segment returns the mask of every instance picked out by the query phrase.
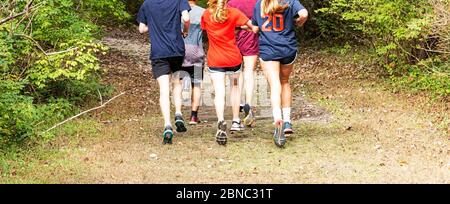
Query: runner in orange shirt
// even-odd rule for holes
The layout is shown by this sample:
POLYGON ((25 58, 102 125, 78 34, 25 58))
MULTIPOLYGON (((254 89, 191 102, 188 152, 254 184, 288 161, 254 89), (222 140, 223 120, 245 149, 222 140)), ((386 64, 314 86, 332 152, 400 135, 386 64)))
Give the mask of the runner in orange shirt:
POLYGON ((227 125, 224 118, 225 101, 226 75, 228 74, 230 78, 232 87, 231 94, 231 99, 233 114, 233 121, 230 131, 243 131, 243 126, 239 117, 240 107, 240 98, 241 92, 239 86, 239 79, 241 70, 242 56, 236 42, 235 29, 239 27, 246 29, 257 29, 257 27, 252 25, 250 19, 237 9, 227 7, 227 0, 209 0, 208 4, 209 8, 205 12, 202 17, 201 28, 207 32, 209 41, 209 48, 207 56, 210 76, 215 90, 215 106, 218 119, 218 129, 216 135, 216 140, 220 145, 225 145, 227 141, 227 125))

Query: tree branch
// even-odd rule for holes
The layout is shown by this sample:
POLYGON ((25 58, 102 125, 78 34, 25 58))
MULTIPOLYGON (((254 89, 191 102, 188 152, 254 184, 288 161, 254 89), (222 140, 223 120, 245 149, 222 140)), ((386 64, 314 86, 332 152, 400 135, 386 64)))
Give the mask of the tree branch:
POLYGON ((72 47, 74 48, 70 48, 66 50, 62 51, 54 52, 50 53, 46 53, 46 52, 44 53, 48 56, 55 55, 64 53, 76 50, 79 48, 77 47, 72 47))
POLYGON ((38 49, 42 52, 47 56, 57 55, 60 54, 76 50, 79 48, 77 47, 73 47, 63 51, 59 51, 50 53, 46 52, 40 44, 30 36, 29 35, 21 34, 15 34, 15 36, 23 37, 28 39, 34 43, 38 49))
POLYGON ((46 133, 68 122, 85 114, 96 110, 102 108, 103 108, 109 103, 119 97, 125 94, 125 92, 120 93, 122 94, 117 95, 101 105, 101 106, 96 107, 82 112, 63 121, 57 124, 52 127, 41 133, 41 135, 46 133))
POLYGON ((0 25, 1 25, 12 20, 25 14, 29 13, 29 11, 33 9, 32 4, 34 0, 30 0, 27 4, 23 11, 19 13, 14 15, 10 15, 10 16, 4 19, 0 20, 0 25))
POLYGON ((39 43, 30 36, 23 34, 13 34, 16 36, 24 37, 30 40, 34 43, 35 43, 35 44, 39 49, 40 50, 46 55, 47 55, 46 51, 41 47, 39 43))

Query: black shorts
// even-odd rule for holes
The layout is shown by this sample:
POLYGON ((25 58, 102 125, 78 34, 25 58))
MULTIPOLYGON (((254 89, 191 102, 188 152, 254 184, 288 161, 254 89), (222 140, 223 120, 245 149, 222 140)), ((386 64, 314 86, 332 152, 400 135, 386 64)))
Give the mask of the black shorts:
POLYGON ((176 72, 182 69, 182 65, 184 60, 184 56, 179 56, 181 57, 174 57, 164 58, 152 60, 151 64, 152 66, 152 71, 154 80, 155 79, 157 79, 162 76, 171 74, 176 72))
POLYGON ((208 70, 210 73, 221 73, 232 74, 241 72, 241 68, 242 66, 240 63, 240 65, 232 67, 209 67, 208 70))

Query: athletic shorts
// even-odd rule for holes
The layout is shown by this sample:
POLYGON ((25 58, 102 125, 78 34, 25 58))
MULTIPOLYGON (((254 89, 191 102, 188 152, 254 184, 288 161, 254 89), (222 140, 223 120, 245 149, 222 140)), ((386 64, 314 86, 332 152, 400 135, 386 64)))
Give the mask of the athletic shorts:
POLYGON ((295 61, 297 58, 298 54, 297 53, 294 55, 289 57, 281 58, 283 59, 269 60, 264 60, 261 58, 259 58, 263 61, 279 61, 281 65, 292 65, 295 61))
POLYGON ((187 76, 190 77, 192 85, 193 84, 201 84, 203 80, 203 66, 190 66, 188 67, 183 67, 179 70, 173 74, 173 77, 177 77, 181 79, 180 80, 187 76))
POLYGON ((182 69, 182 64, 184 60, 184 56, 179 56, 181 57, 173 57, 157 59, 151 61, 153 77, 155 79, 157 79, 162 76, 171 74, 176 72, 182 69))
POLYGON ((259 53, 259 39, 258 34, 256 34, 252 32, 242 30, 237 33, 237 44, 243 56, 257 56, 259 53))
POLYGON ((220 73, 233 74, 240 73, 241 71, 241 64, 233 67, 209 67, 208 70, 211 73, 220 73))

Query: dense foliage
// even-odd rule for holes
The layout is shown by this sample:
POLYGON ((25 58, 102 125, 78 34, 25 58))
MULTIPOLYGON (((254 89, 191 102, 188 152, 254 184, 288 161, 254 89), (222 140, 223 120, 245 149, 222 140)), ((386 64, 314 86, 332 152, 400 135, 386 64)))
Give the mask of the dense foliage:
POLYGON ((93 95, 97 96, 97 91, 104 91, 105 87, 100 84, 96 73, 100 70, 97 55, 105 52, 106 48, 95 40, 100 34, 99 24, 107 23, 113 21, 122 21, 128 19, 130 15, 125 12, 123 3, 118 0, 12 0, 1 0, 0 27, 0 146, 35 136, 48 137, 39 133, 54 122, 62 119, 75 110, 75 105, 93 95))
POLYGON ((314 10, 317 17, 314 22, 322 37, 328 40, 333 39, 337 42, 359 42, 371 46, 372 55, 388 72, 396 84, 406 85, 420 91, 428 91, 435 95, 444 96, 450 96, 450 64, 449 60, 450 48, 450 0, 419 0, 415 1, 403 0, 331 0, 321 4, 319 8, 314 10))

